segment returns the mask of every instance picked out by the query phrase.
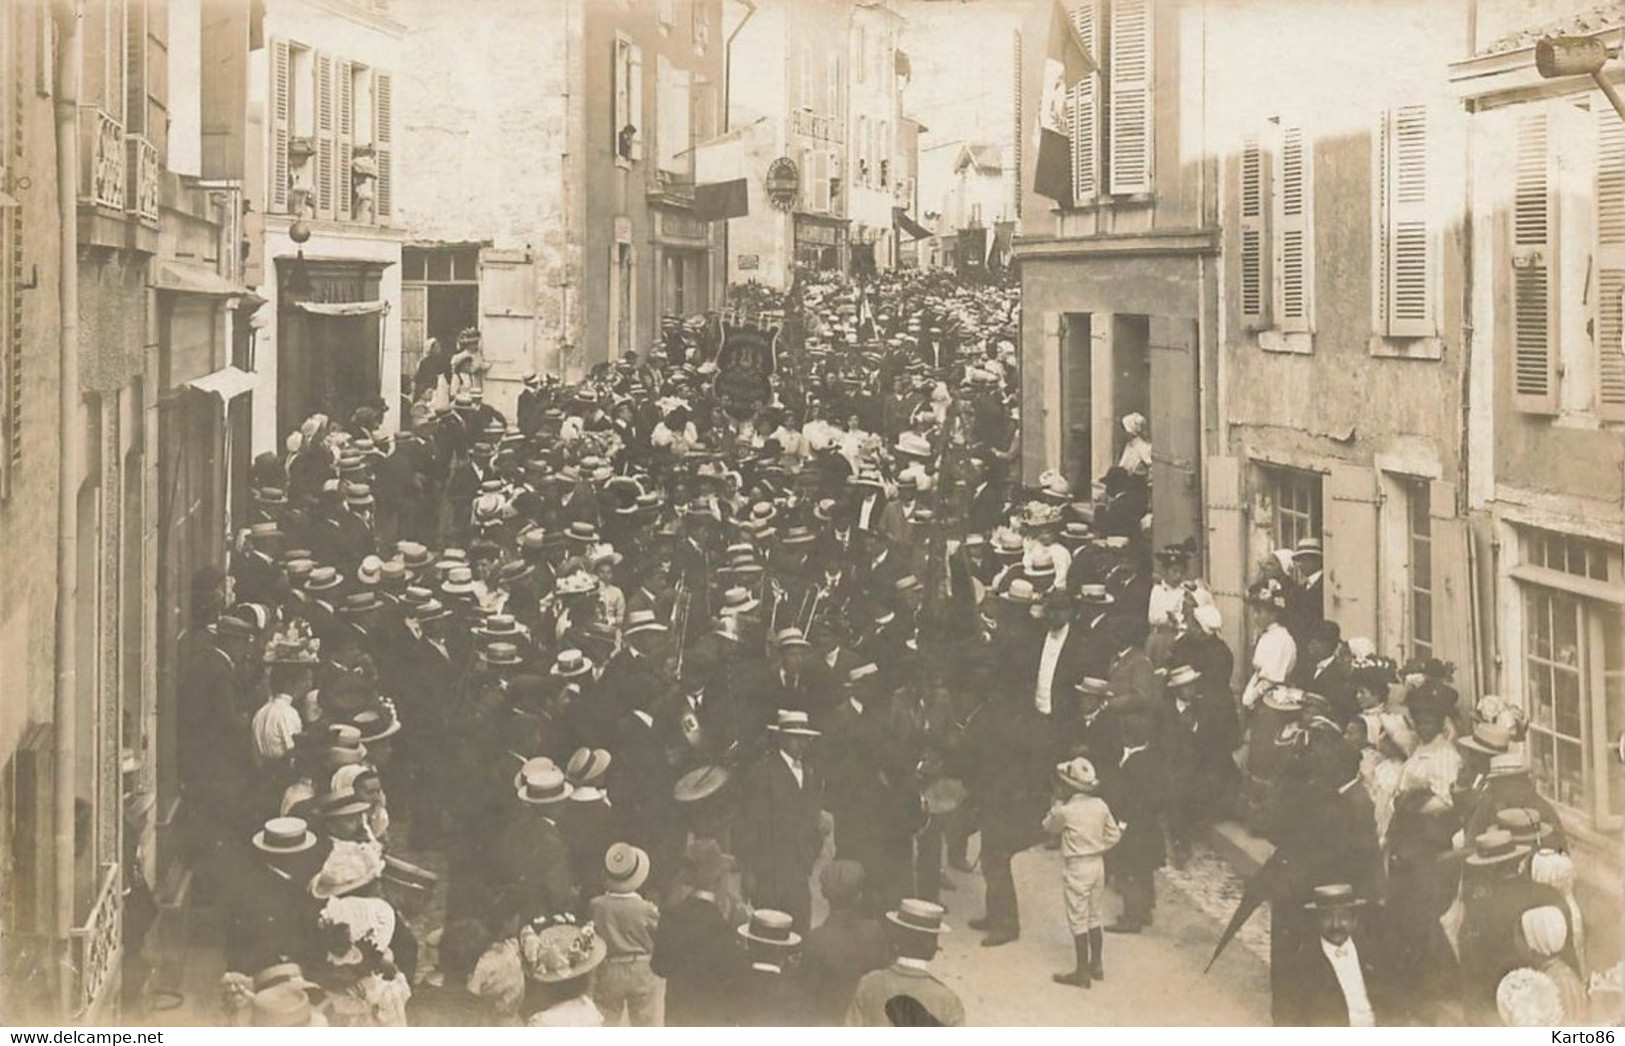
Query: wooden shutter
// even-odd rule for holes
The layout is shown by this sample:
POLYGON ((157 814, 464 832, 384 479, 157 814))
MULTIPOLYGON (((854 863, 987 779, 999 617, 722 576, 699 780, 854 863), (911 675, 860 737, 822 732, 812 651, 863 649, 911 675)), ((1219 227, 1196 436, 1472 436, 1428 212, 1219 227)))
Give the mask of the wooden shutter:
MULTIPOLYGON (((1100 77, 1098 71, 1093 71, 1069 88, 1071 153, 1074 205, 1093 202, 1100 193, 1100 77)), ((1073 10, 1072 17, 1080 38, 1092 59, 1099 54, 1099 31, 1100 13, 1098 0, 1086 0, 1073 10)))
POLYGON ((315 181, 317 218, 331 220, 334 215, 334 194, 336 174, 335 106, 334 89, 334 62, 332 56, 318 52, 315 58, 316 80, 315 92, 316 110, 316 161, 315 181))
POLYGON ((1515 169, 1512 222, 1513 398, 1516 409, 1553 414, 1557 408, 1557 361, 1555 329, 1556 303, 1552 273, 1554 217, 1549 121, 1546 111, 1534 111, 1520 117, 1516 126, 1515 169))
POLYGON ((1333 464, 1324 481, 1325 510, 1323 527, 1326 605, 1325 614, 1338 622, 1349 636, 1377 636, 1377 573, 1372 567, 1374 551, 1378 546, 1378 481, 1374 471, 1360 466, 1333 464))
POLYGON ((646 133, 644 113, 643 61, 641 47, 630 45, 628 61, 628 109, 629 121, 636 131, 633 137, 630 160, 642 160, 646 133))
POLYGON ((1151 25, 1152 5, 1150 0, 1113 0, 1111 8, 1109 106, 1110 116, 1109 150, 1110 192, 1117 194, 1147 193, 1151 191, 1153 175, 1151 48, 1151 25))
MULTIPOLYGON (((1014 214, 1017 219, 1021 218, 1025 193, 1024 168, 1023 100, 1024 96, 1022 38, 1021 31, 1014 30, 1012 40, 1012 94, 1013 112, 1012 161, 1014 176, 1014 214)), ((905 203, 905 209, 912 211, 912 199, 905 203)))
POLYGON ((1311 328, 1313 279, 1312 208, 1312 144, 1302 127, 1283 127, 1275 163, 1276 175, 1273 186, 1274 218, 1274 294, 1273 301, 1280 330, 1290 332, 1308 332, 1311 328))
POLYGON ((1267 177, 1270 169, 1259 134, 1245 136, 1242 144, 1240 174, 1240 285, 1241 313, 1244 326, 1254 329, 1263 329, 1269 326, 1268 233, 1267 177))
POLYGON ((1458 514, 1456 504, 1456 487, 1452 484, 1435 480, 1429 483, 1430 549, 1432 560, 1432 611, 1434 656, 1458 665, 1456 683, 1463 693, 1478 694, 1478 662, 1474 647, 1472 622, 1478 610, 1473 601, 1468 552, 1469 536, 1466 523, 1458 514))
POLYGON ((412 374, 424 354, 427 335, 427 301, 428 285, 420 283, 403 283, 401 290, 402 311, 401 318, 402 374, 412 374))
POLYGON ((1386 115, 1381 153, 1384 166, 1381 188, 1384 211, 1379 262, 1382 270, 1383 333, 1396 337, 1427 337, 1437 333, 1436 303, 1437 254, 1430 219, 1429 112, 1424 105, 1397 108, 1386 115))
POLYGON ((1593 98, 1597 138, 1596 148, 1597 166, 1595 194, 1597 242, 1596 255, 1597 291, 1594 345, 1597 361, 1597 414, 1605 420, 1625 421, 1625 300, 1625 122, 1600 94, 1593 98))
POLYGON ((392 93, 392 75, 375 71, 373 75, 374 116, 375 122, 373 140, 375 145, 377 174, 375 189, 375 213, 380 222, 392 216, 392 140, 393 118, 392 93))
POLYGON ((343 221, 353 220, 353 173, 355 128, 354 65, 346 60, 339 60, 336 69, 337 114, 336 138, 337 142, 337 165, 334 208, 336 219, 343 221))
POLYGON ((620 159, 620 132, 630 121, 630 43, 618 38, 613 43, 613 75, 612 96, 614 100, 610 144, 612 155, 620 159))
MULTIPOLYGON (((1223 620, 1222 632, 1231 649, 1239 652, 1245 649, 1245 606, 1244 599, 1248 555, 1246 546, 1247 526, 1243 511, 1240 461, 1233 457, 1208 457, 1205 463, 1205 502, 1206 546, 1203 550, 1203 572, 1223 620)), ((1245 674, 1249 659, 1238 655, 1235 659, 1238 674, 1245 674)))
POLYGON ((290 125, 290 60, 288 42, 278 39, 271 42, 271 67, 272 129, 270 179, 268 190, 269 210, 274 213, 287 213, 290 175, 289 145, 290 125))

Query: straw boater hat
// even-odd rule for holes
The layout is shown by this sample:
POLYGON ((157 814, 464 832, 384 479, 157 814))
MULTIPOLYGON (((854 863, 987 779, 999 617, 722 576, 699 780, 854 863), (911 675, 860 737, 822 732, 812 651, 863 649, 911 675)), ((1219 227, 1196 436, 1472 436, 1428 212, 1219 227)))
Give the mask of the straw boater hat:
POLYGON ((590 673, 594 667, 594 662, 578 649, 567 649, 559 652, 549 670, 550 675, 565 678, 576 678, 590 673))
POLYGON ((1480 722, 1474 724, 1471 734, 1457 740, 1458 746, 1492 757, 1504 754, 1510 750, 1511 734, 1508 729, 1496 723, 1480 722))
POLYGON ((897 909, 887 913, 886 919, 894 925, 903 929, 935 935, 939 935, 948 932, 949 928, 943 920, 947 910, 942 905, 919 899, 907 898, 900 901, 897 909))
POLYGON ((253 835, 252 842, 256 849, 271 855, 291 855, 305 852, 314 847, 317 841, 315 834, 310 831, 306 821, 297 817, 279 817, 266 820, 264 827, 253 835))
POLYGON ((1103 607, 1112 605, 1116 600, 1107 590, 1104 584, 1085 584, 1078 587, 1076 593, 1076 599, 1081 605, 1103 607))
POLYGON ((658 615, 651 609, 640 609, 629 612, 622 635, 626 637, 647 632, 653 632, 664 633, 669 631, 668 626, 659 620, 658 615))
POLYGON ((722 595, 722 605, 717 611, 719 615, 735 615, 749 612, 760 606, 760 601, 746 588, 737 586, 727 589, 722 595))
POLYGON ((568 799, 574 789, 565 777, 563 772, 549 762, 548 766, 522 770, 517 795, 521 802, 531 805, 551 805, 568 799))
POLYGON ((753 912, 748 923, 737 930, 741 937, 748 941, 790 949, 801 944, 801 936, 793 931, 793 920, 789 913, 763 908, 753 912))
POLYGON ((623 842, 617 842, 607 850, 604 862, 607 888, 617 892, 636 892, 647 880, 650 870, 650 860, 648 854, 640 848, 623 842))
POLYGON ((1081 694, 1108 699, 1113 696, 1113 692, 1108 681, 1094 677, 1085 677, 1073 686, 1081 694))
POLYGON ((1518 844, 1510 832, 1500 827, 1486 830, 1473 839, 1473 852, 1465 857, 1466 864, 1477 867, 1486 867, 1518 860, 1532 852, 1530 846, 1518 844))
POLYGON ((375 706, 358 711, 351 718, 352 727, 359 732, 361 743, 376 743, 388 739, 401 731, 402 725, 395 711, 393 703, 386 699, 381 699, 375 706))
POLYGON ((997 597, 1003 601, 1020 605, 1031 605, 1037 602, 1038 596, 1030 580, 1023 578, 1017 578, 1012 580, 1004 591, 997 593, 997 597))
POLYGON ((607 772, 613 761, 611 753, 604 749, 592 749, 582 746, 572 754, 565 767, 566 778, 576 789, 572 798, 583 798, 582 792, 591 787, 596 792, 596 787, 607 772))
POLYGON ((1180 665, 1169 671, 1165 685, 1169 688, 1185 686, 1193 684, 1201 678, 1201 672, 1188 665, 1180 665))
POLYGON ((671 797, 679 802, 696 802, 716 795, 732 776, 727 767, 717 767, 697 767, 681 776, 671 790, 671 797))
POLYGON ((780 630, 775 637, 775 644, 777 648, 782 649, 794 647, 807 648, 810 644, 802 630, 798 628, 791 627, 780 630))
POLYGON ((1305 904, 1305 908, 1312 910, 1328 910, 1363 906, 1367 902, 1356 895, 1352 885, 1344 883, 1320 885, 1313 888, 1311 901, 1305 904))
POLYGON ((808 713, 798 710, 778 709, 776 722, 769 725, 768 730, 784 735, 814 738, 821 736, 821 732, 811 727, 808 713))
POLYGON ((487 664, 495 666, 512 666, 522 664, 523 660, 516 644, 498 641, 489 643, 478 652, 479 659, 487 664))

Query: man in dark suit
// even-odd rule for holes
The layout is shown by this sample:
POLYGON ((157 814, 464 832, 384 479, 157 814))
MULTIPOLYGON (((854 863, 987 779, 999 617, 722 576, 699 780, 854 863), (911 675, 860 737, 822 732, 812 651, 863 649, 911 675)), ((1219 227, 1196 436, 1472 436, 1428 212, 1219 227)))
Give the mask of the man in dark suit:
POLYGON ((228 895, 223 908, 228 918, 225 957, 227 970, 251 975, 285 957, 304 964, 320 961, 322 951, 317 930, 318 905, 306 891, 306 884, 323 863, 324 849, 301 818, 275 818, 252 837, 253 855, 243 854, 243 865, 228 877, 228 895))
POLYGON ((971 459, 967 463, 966 483, 968 495, 966 515, 966 527, 969 532, 987 533, 1003 522, 1005 505, 1002 494, 998 487, 992 483, 985 463, 979 459, 971 459))
POLYGON ((673 792, 674 776, 667 749, 650 710, 662 695, 651 689, 633 697, 635 703, 619 724, 611 750, 614 756, 608 772, 608 788, 619 814, 626 841, 644 849, 651 857, 651 880, 660 885, 670 880, 679 840, 673 831, 677 821, 673 792))
POLYGON ((788 912, 800 930, 809 926, 811 909, 810 872, 823 848, 824 824, 822 782, 816 770, 804 760, 810 741, 819 736, 804 712, 784 708, 771 729, 778 746, 760 757, 745 776, 734 831, 734 843, 743 873, 744 893, 753 905, 788 912))
POLYGON ((1330 705, 1333 720, 1341 727, 1360 714, 1349 666, 1349 657, 1343 645, 1340 627, 1335 621, 1323 620, 1311 626, 1305 656, 1300 658, 1296 668, 1294 685, 1308 692, 1322 695, 1330 705))
POLYGON ((512 811, 495 838, 501 897, 498 915, 526 920, 576 910, 578 897, 569 850, 556 818, 562 814, 572 789, 558 767, 534 761, 523 768, 519 777, 518 806, 512 811))
POLYGON ((1124 905, 1119 921, 1106 928, 1108 932, 1136 934, 1151 923, 1154 904, 1154 873, 1165 860, 1164 841, 1161 820, 1167 777, 1161 754, 1155 750, 1154 726, 1149 716, 1131 712, 1121 717, 1122 750, 1115 768, 1107 768, 1101 793, 1122 828, 1122 836, 1116 847, 1107 854, 1108 872, 1114 876, 1124 905))
POLYGON ((966 738, 966 761, 970 775, 969 784, 979 810, 982 840, 981 863, 986 889, 986 918, 969 920, 970 928, 987 932, 983 947, 997 947, 1017 940, 1020 934, 1019 906, 1011 866, 1014 855, 1039 842, 1058 738, 1049 721, 1033 708, 1030 693, 1019 683, 1001 699, 996 697, 979 716, 976 728, 966 738))
POLYGON ((1017 663, 1022 674, 1020 686, 1026 689, 1035 709, 1052 722, 1071 725, 1080 717, 1075 687, 1087 674, 1091 643, 1089 630, 1076 620, 1076 601, 1066 589, 1051 589, 1044 594, 1042 606, 1043 626, 1022 637, 1023 648, 1017 663))
POLYGON ((1365 903, 1348 883, 1314 887, 1312 900, 1304 907, 1318 920, 1318 935, 1294 961, 1289 977, 1277 979, 1275 991, 1287 995, 1276 1000, 1276 1025, 1298 1027, 1375 1027, 1395 1023, 1387 972, 1390 966, 1379 953, 1377 940, 1361 931, 1358 917, 1365 903))
POLYGON ((734 932, 721 911, 718 900, 734 862, 712 839, 691 844, 680 879, 691 890, 686 898, 663 910, 653 946, 651 967, 655 975, 665 979, 665 1025, 669 1027, 714 1027, 727 1023, 730 986, 739 980, 748 964, 734 932))

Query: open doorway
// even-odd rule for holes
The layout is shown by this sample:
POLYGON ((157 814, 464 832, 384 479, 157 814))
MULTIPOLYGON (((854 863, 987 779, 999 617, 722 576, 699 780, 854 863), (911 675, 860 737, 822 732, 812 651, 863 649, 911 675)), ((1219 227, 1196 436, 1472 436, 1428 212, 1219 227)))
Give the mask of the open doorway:
POLYGON ((1121 425, 1121 419, 1131 413, 1139 413, 1152 423, 1149 435, 1154 445, 1159 437, 1152 419, 1150 332, 1149 317, 1142 315, 1118 314, 1113 316, 1112 450, 1114 464, 1127 442, 1127 435, 1121 425))

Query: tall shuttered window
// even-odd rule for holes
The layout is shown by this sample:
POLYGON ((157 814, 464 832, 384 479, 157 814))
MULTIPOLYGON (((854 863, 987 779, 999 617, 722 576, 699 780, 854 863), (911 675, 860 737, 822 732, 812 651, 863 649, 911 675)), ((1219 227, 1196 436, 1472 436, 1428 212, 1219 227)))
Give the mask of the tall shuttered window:
POLYGON ((1260 135, 1245 136, 1242 144, 1240 170, 1240 270, 1241 311, 1244 325, 1252 329, 1263 329, 1269 327, 1270 303, 1268 219, 1266 179, 1269 173, 1267 155, 1260 135))
POLYGON ((1110 19, 1109 136, 1108 140, 1110 191, 1114 194, 1136 194, 1150 192, 1152 185, 1151 0, 1111 0, 1110 19))
MULTIPOLYGON (((1015 191, 1014 209, 1016 218, 1020 219, 1023 209, 1024 183, 1025 140, 1021 129, 1023 125, 1024 70, 1021 32, 1013 31, 1012 44, 1012 77, 1013 126, 1018 130, 1013 137, 1012 155, 1015 191)), ((912 201, 911 196, 905 204, 905 208, 912 212, 912 201)))
POLYGON ((1524 411, 1555 413, 1558 401, 1553 266, 1555 262, 1553 188, 1555 159, 1551 144, 1549 113, 1534 108, 1517 118, 1515 138, 1511 266, 1513 329, 1513 389, 1515 406, 1524 411))
POLYGON ((1074 204, 1089 204, 1104 194, 1133 195, 1149 193, 1153 190, 1154 134, 1152 0, 1082 0, 1070 12, 1081 42, 1098 69, 1068 87, 1074 204))
POLYGON ((1376 331, 1382 336, 1396 338, 1430 337, 1437 334, 1438 243, 1432 217, 1439 201, 1432 199, 1430 144, 1433 116, 1425 105, 1413 105, 1385 112, 1378 135, 1374 176, 1377 206, 1374 291, 1376 331))
MULTIPOLYGON (((1102 78, 1097 70, 1069 87, 1071 158, 1073 181, 1073 200, 1075 204, 1093 203, 1100 191, 1100 129, 1102 105, 1102 78)), ((1085 48, 1094 60, 1101 54, 1100 7, 1098 0, 1086 0, 1071 11, 1074 25, 1085 48)))
POLYGON ((1282 332, 1309 332, 1312 328, 1314 272, 1312 221, 1312 142, 1301 126, 1284 126, 1280 132, 1280 143, 1275 155, 1274 202, 1274 298, 1277 324, 1282 332))
POLYGON ((1591 101, 1596 131, 1596 170, 1595 199, 1597 291, 1594 348, 1596 355, 1597 414, 1604 420, 1625 421, 1625 237, 1625 122, 1600 94, 1591 101))

